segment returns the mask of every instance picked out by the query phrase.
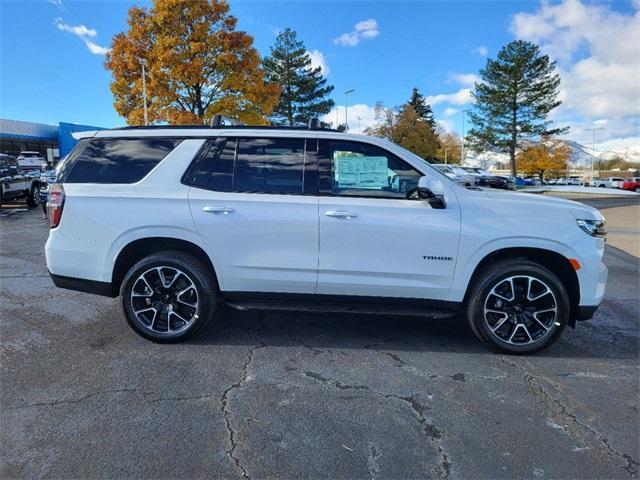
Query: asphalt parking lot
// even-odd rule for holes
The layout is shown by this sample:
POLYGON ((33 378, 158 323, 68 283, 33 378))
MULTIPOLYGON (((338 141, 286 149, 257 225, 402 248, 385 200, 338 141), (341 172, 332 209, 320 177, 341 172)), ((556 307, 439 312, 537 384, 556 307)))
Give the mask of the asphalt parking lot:
MULTIPOLYGON (((48 229, 41 210, 23 211, 15 208, 0 215, 0 286, 1 358, 0 478, 35 477, 70 478, 132 477, 161 478, 221 477, 230 478, 635 478, 640 474, 640 367, 640 259, 610 240, 605 256, 609 271, 607 295, 594 319, 567 330, 558 343, 539 355, 528 357, 497 355, 482 348, 460 319, 431 321, 424 319, 245 314, 223 309, 203 334, 188 343, 156 346, 131 332, 120 312, 117 300, 55 289, 46 272, 43 251, 48 229)), ((625 242, 640 243, 637 200, 632 205, 602 200, 597 208, 616 207, 625 242)))

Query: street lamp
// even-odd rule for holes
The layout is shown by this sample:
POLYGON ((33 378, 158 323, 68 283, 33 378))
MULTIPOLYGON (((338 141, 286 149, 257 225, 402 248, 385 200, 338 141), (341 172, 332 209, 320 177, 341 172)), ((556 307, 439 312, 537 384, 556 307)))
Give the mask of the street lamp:
POLYGON ((143 58, 138 58, 142 68, 143 95, 144 115, 144 126, 148 125, 148 118, 147 103, 146 80, 146 70, 145 68, 147 64, 147 60, 143 58))
POLYGON ((360 116, 356 116, 356 117, 358 120, 358 130, 361 131, 361 120, 362 120, 360 116))
POLYGON ((594 175, 594 160, 596 155, 595 146, 595 132, 605 130, 605 128, 603 127, 591 127, 593 128, 588 128, 584 130, 587 131, 591 131, 592 133, 592 156, 590 164, 590 183, 594 182, 593 181, 594 175))
POLYGON ((444 163, 447 164, 447 156, 449 148, 445 148, 445 150, 444 163))
POLYGON ((350 89, 344 92, 345 98, 345 131, 348 131, 348 100, 347 96, 355 91, 354 89, 350 89))
POLYGON ((462 110, 462 131, 461 152, 461 166, 465 165, 464 164, 465 153, 464 149, 465 145, 465 116, 466 112, 471 111, 468 109, 466 110, 462 110))

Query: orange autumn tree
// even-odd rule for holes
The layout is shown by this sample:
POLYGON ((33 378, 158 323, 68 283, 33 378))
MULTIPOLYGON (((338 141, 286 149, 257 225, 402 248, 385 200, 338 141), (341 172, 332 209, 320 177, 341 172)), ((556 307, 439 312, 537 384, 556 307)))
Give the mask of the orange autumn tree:
POLYGON ((280 91, 278 85, 265 82, 259 53, 253 46, 253 38, 245 32, 236 30, 237 19, 229 13, 229 6, 225 0, 154 0, 152 8, 132 7, 129 12, 127 32, 116 34, 104 66, 114 75, 110 87, 115 99, 114 106, 117 112, 126 118, 128 124, 143 124, 143 90, 141 68, 141 59, 146 60, 148 112, 149 123, 166 122, 173 124, 193 124, 208 123, 214 114, 222 114, 249 124, 265 124, 279 98, 280 91))
POLYGON ((545 138, 540 142, 528 147, 523 150, 517 155, 516 160, 518 170, 528 174, 538 174, 542 183, 544 179, 545 172, 552 172, 557 173, 567 169, 567 162, 570 156, 571 151, 568 145, 560 140, 545 138))

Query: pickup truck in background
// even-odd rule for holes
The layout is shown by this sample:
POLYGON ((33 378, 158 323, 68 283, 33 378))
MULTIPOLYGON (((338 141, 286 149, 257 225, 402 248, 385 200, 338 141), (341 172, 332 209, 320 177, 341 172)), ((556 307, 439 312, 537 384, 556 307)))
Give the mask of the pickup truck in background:
POLYGON ((0 154, 0 206, 8 201, 22 198, 26 199, 26 202, 29 207, 35 207, 39 205, 40 201, 40 170, 26 171, 20 166, 15 158, 9 155, 4 154, 0 154))
POLYGON ((625 180, 623 177, 609 177, 597 180, 595 178, 593 186, 601 188, 621 188, 625 180))
POLYGON ((17 158, 17 162, 20 167, 25 171, 37 170, 41 171, 46 166, 47 162, 40 152, 32 151, 22 151, 17 158))

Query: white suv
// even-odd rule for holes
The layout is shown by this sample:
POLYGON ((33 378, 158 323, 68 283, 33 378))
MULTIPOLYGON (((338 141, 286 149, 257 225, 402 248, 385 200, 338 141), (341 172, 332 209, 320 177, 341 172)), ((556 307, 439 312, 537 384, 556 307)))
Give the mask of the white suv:
POLYGON ((61 165, 56 184, 51 187, 47 212, 52 226, 46 246, 47 265, 56 286, 121 298, 124 314, 136 333, 158 342, 178 341, 195 333, 208 323, 220 303, 241 310, 285 310, 446 317, 464 315, 477 338, 497 350, 520 353, 534 352, 556 341, 567 324, 574 326, 576 320, 591 318, 604 295, 607 270, 602 261, 604 246, 604 218, 597 210, 579 203, 536 195, 463 188, 411 152, 381 139, 326 130, 246 127, 138 127, 88 133, 61 165))

